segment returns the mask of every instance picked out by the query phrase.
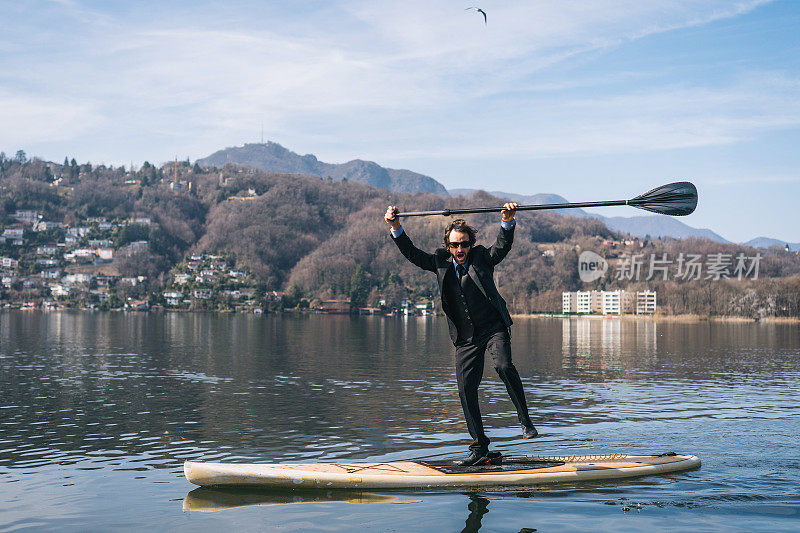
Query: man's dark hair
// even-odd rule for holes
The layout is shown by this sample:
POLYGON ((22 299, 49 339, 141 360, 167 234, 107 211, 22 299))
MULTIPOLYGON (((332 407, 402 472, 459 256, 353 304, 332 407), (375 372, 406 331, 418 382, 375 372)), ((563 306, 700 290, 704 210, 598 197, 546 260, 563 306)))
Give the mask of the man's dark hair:
POLYGON ((450 241, 449 240, 450 233, 454 230, 459 232, 466 233, 469 237, 470 246, 474 246, 476 239, 476 230, 467 224, 467 222, 463 219, 455 219, 445 229, 443 241, 445 248, 449 248, 450 241))

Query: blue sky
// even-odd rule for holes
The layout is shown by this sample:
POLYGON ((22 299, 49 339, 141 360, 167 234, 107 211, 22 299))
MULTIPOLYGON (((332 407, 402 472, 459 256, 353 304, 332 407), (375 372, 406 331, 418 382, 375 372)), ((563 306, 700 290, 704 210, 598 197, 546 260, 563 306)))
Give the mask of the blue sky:
MULTIPOLYGON (((762 235, 800 243, 800 31, 800 1, 715 0, 453 1, 135 2, 59 0, 0 3, 0 149, 11 155, 17 150, 60 162, 66 155, 84 161, 124 164, 203 157, 220 148, 260 141, 262 122, 265 138, 331 163, 363 158, 394 168, 406 168, 432 176, 449 188, 481 188, 527 194, 554 192, 574 201, 627 198, 666 182, 690 178, 702 195, 697 212, 682 221, 711 229, 731 240, 744 241, 762 235), (478 13, 463 8, 477 4, 488 13, 488 25, 478 13)), ((603 214, 634 216, 634 210, 614 209, 603 214)))

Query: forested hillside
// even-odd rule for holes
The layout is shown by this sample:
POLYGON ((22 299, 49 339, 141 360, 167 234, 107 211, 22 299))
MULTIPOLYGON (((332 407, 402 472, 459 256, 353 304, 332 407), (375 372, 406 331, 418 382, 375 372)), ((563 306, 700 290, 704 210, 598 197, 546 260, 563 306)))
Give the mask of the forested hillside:
MULTIPOLYGON (((173 287, 175 274, 193 254, 222 254, 233 268, 251 275, 262 296, 269 291, 286 292, 285 305, 295 305, 302 299, 352 298, 358 306, 374 306, 381 300, 394 307, 403 299, 431 300, 437 291, 434 276, 409 264, 398 252, 381 217, 389 203, 415 210, 501 204, 499 199, 480 191, 469 197, 447 198, 438 195, 394 193, 351 181, 334 181, 313 176, 271 173, 230 165, 220 168, 175 161, 159 167, 146 163, 136 170, 64 160, 63 164, 32 160, 19 153, 13 159, 0 154, 0 227, 4 236, 0 248, 5 278, 11 280, 1 295, 7 301, 21 296, 46 298, 44 278, 59 267, 62 274, 79 272, 142 278, 138 296, 151 298, 173 287), (86 229, 73 246, 92 240, 114 250, 113 261, 103 264, 72 265, 69 242, 77 227, 86 229), (44 257, 40 252, 52 249, 57 251, 44 257)), ((733 266, 736 255, 754 258, 756 249, 701 239, 650 241, 629 238, 611 231, 598 219, 565 216, 550 212, 520 212, 513 250, 497 270, 497 281, 513 312, 560 312, 562 291, 621 288, 657 290, 661 312, 756 316, 800 316, 800 257, 778 247, 760 252, 757 275, 736 275, 733 266), (728 274, 684 278, 658 271, 647 279, 650 258, 670 258, 670 268, 675 270, 680 254, 701 256, 710 270, 710 258, 720 253, 729 260, 728 274), (593 283, 583 283, 578 276, 578 254, 589 249, 610 260, 608 275, 593 283), (643 263, 640 277, 626 276, 620 264, 638 253, 643 263)), ((431 251, 440 245, 447 218, 428 217, 404 220, 406 231, 419 247, 431 251)), ((467 216, 479 233, 479 242, 491 245, 499 228, 499 214, 467 216)))

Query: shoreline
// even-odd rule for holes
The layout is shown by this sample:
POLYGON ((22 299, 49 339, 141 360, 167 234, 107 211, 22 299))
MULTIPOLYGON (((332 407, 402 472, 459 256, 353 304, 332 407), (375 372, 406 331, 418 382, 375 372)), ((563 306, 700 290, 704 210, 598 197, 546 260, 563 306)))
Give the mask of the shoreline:
MULTIPOLYGON (((538 313, 526 314, 512 313, 511 317, 515 319, 581 319, 604 320, 645 321, 659 322, 692 323, 710 322, 727 323, 736 322, 747 323, 800 324, 800 317, 781 317, 767 316, 757 320, 751 317, 733 316, 712 316, 692 314, 668 315, 659 314, 651 315, 606 315, 547 313, 538 313)), ((230 314, 254 315, 258 316, 311 314, 326 315, 350 315, 350 313, 328 313, 308 311, 286 310, 278 312, 238 312, 231 310, 212 310, 158 309, 143 310, 127 309, 110 309, 104 310, 80 308, 61 308, 51 309, 10 307, 0 307, 0 312, 6 311, 73 312, 88 312, 95 313, 100 312, 117 313, 121 312, 140 313, 163 312, 167 313, 230 314)), ((419 318, 431 318, 443 315, 431 314, 419 318)), ((382 315, 365 315, 351 314, 355 316, 384 316, 382 315)), ((406 315, 398 315, 394 317, 383 318, 398 318, 406 315)))
POLYGON ((767 316, 757 320, 751 317, 735 316, 712 316, 692 314, 668 315, 583 315, 573 314, 569 315, 556 313, 542 313, 540 314, 511 314, 513 319, 540 318, 581 319, 637 321, 641 320, 659 322, 691 323, 712 322, 770 323, 800 324, 800 317, 781 317, 767 316))

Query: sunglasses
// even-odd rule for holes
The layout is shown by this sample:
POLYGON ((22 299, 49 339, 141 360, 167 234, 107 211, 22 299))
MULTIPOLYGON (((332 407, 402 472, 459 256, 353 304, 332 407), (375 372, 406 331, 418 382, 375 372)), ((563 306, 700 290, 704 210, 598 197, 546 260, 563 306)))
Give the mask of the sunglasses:
POLYGON ((471 243, 468 241, 462 241, 460 242, 451 242, 450 241, 449 246, 454 249, 463 248, 465 249, 470 247, 471 243))

